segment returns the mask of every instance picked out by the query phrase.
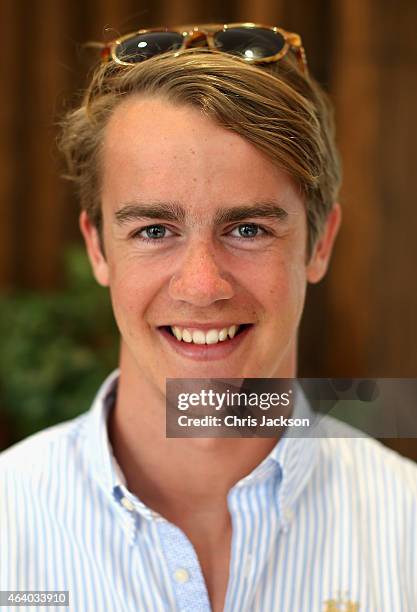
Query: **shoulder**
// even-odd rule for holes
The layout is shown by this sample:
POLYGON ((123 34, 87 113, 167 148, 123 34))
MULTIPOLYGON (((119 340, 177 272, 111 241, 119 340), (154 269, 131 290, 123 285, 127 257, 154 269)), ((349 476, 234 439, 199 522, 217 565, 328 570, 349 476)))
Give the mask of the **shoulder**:
POLYGON ((380 442, 346 425, 339 423, 335 424, 334 419, 326 419, 327 434, 331 436, 333 432, 337 432, 334 436, 320 438, 320 453, 323 464, 338 478, 343 478, 348 481, 353 491, 361 492, 363 497, 371 495, 380 498, 391 498, 395 496, 398 503, 402 500, 407 503, 417 504, 417 464, 385 446, 380 442))
POLYGON ((12 478, 28 482, 37 479, 52 469, 59 470, 63 462, 76 455, 80 443, 84 437, 87 413, 76 418, 34 434, 4 451, 0 453, 0 486, 12 478))

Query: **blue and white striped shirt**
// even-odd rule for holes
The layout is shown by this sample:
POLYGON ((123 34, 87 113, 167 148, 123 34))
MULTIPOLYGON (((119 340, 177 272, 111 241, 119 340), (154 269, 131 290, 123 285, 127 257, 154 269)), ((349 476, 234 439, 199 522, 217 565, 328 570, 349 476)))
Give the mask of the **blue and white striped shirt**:
MULTIPOLYGON (((230 573, 225 605, 226 612, 417 612, 417 466, 367 438, 320 438, 308 439, 284 437, 258 467, 234 486, 227 497, 233 528, 230 573)), ((71 611, 80 612, 201 612, 211 610, 204 579, 195 551, 182 531, 146 506, 126 488, 125 481, 113 457, 107 434, 107 417, 115 398, 117 371, 104 382, 90 411, 74 420, 39 433, 0 454, 0 590, 69 590, 71 611)), ((38 607, 43 611, 64 609, 38 607)))

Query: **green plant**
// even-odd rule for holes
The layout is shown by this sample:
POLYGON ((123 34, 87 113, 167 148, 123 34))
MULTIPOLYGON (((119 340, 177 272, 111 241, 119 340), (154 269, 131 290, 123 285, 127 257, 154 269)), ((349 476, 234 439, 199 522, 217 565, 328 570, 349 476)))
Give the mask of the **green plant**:
POLYGON ((0 408, 9 426, 8 444, 43 428, 73 417, 88 409, 98 387, 104 378, 117 363, 118 335, 114 322, 108 293, 96 284, 92 277, 88 262, 82 247, 73 247, 65 254, 66 283, 64 289, 50 293, 21 292, 0 296, 0 408))

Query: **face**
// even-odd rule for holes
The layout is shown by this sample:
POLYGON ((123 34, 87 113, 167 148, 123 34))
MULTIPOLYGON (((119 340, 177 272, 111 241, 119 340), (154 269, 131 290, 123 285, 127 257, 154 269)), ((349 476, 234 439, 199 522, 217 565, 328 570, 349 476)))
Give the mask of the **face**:
POLYGON ((80 222, 96 278, 101 285, 109 286, 115 316, 121 335, 121 366, 135 370, 142 383, 164 392, 166 378, 205 378, 286 377, 295 376, 296 336, 303 308, 307 281, 316 282, 324 275, 339 222, 339 208, 335 205, 310 263, 306 263, 307 226, 304 203, 293 181, 243 138, 219 126, 196 109, 186 106, 176 106, 164 100, 131 97, 116 108, 106 128, 103 153, 102 207, 105 257, 101 254, 97 232, 83 212, 80 222))

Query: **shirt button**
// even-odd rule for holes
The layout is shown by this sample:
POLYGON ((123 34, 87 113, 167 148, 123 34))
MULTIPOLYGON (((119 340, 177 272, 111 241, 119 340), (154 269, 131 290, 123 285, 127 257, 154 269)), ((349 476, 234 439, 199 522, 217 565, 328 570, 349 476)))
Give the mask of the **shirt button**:
POLYGON ((189 573, 186 569, 182 568, 178 568, 174 573, 174 579, 179 583, 186 583, 189 579, 189 573))
POLYGON ((130 512, 134 510, 134 506, 132 502, 127 498, 126 497, 122 497, 121 499, 121 503, 125 509, 129 511, 130 512))

